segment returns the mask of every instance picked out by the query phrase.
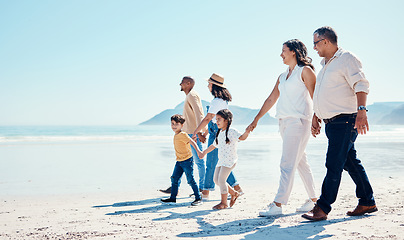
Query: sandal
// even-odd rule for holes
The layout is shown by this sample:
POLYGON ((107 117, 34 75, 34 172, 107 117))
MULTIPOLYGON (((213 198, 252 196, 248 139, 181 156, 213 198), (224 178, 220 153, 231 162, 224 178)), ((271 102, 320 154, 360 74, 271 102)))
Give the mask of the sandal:
POLYGON ((220 203, 216 205, 211 209, 218 210, 224 209, 228 207, 226 204, 220 203))
POLYGON ((235 203, 237 199, 240 195, 236 190, 235 193, 235 194, 231 196, 230 203, 230 207, 232 207, 235 203))

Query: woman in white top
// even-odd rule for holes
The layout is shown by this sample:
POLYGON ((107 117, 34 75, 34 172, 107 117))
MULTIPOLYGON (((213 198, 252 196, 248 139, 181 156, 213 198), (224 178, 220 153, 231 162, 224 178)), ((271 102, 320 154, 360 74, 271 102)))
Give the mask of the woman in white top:
POLYGON ((281 161, 280 165, 281 171, 280 181, 277 195, 272 203, 258 213, 261 216, 269 216, 282 214, 282 205, 287 204, 292 188, 296 169, 297 169, 310 199, 307 200, 297 211, 305 212, 310 210, 314 207, 314 203, 317 199, 315 194, 313 177, 310 167, 306 158, 305 149, 307 145, 310 134, 311 119, 313 115, 312 104, 312 100, 316 79, 313 66, 310 59, 307 55, 307 50, 304 44, 300 40, 294 39, 284 42, 281 55, 284 64, 288 65, 286 72, 282 73, 279 77, 272 92, 266 100, 255 118, 248 128, 251 132, 257 125, 259 119, 265 115, 279 99, 276 110, 276 116, 279 120, 280 133, 283 140, 283 147, 281 161))
MULTIPOLYGON (((214 97, 209 106, 208 113, 195 130, 193 134, 195 140, 197 135, 207 124, 209 132, 208 147, 212 144, 215 139, 218 129, 215 116, 217 112, 223 109, 228 109, 228 102, 232 100, 232 97, 225 85, 223 76, 213 73, 211 77, 207 80, 209 84, 208 83, 208 88, 211 93, 214 97)), ((206 167, 205 180, 202 193, 202 199, 207 200, 209 196, 209 191, 213 191, 215 189, 215 185, 213 177, 218 159, 218 151, 217 149, 207 154, 206 161, 206 167)), ((227 179, 227 183, 242 195, 243 194, 242 190, 237 181, 232 171, 227 179)), ((202 137, 204 137, 208 134, 203 132, 202 137)))

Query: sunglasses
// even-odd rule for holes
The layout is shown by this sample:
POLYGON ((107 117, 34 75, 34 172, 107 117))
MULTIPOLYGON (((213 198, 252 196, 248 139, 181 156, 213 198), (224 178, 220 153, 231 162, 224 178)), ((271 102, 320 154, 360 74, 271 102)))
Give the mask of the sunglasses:
POLYGON ((326 40, 324 39, 320 39, 320 40, 313 42, 314 46, 315 46, 320 42, 323 40, 326 40))

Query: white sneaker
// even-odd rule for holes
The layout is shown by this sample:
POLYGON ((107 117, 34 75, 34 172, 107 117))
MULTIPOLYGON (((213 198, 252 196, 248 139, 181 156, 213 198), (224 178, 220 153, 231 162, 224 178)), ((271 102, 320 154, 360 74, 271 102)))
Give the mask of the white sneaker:
POLYGON ((266 217, 270 216, 281 215, 282 213, 282 207, 277 207, 275 203, 272 203, 263 209, 259 211, 259 216, 266 217))
POLYGON ((297 212, 307 212, 313 209, 315 204, 311 199, 308 199, 302 206, 296 209, 297 212))
POLYGON ((201 194, 202 195, 201 199, 202 197, 202 201, 209 201, 209 195, 205 195, 201 194))

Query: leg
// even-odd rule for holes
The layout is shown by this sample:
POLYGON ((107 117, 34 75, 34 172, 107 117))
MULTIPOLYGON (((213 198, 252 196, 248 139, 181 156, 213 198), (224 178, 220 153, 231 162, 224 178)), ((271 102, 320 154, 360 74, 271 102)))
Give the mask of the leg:
MULTIPOLYGON (((215 188, 215 184, 213 180, 213 177, 218 160, 218 149, 216 149, 206 155, 206 167, 205 180, 204 184, 203 193, 204 195, 208 195, 210 191, 214 191, 215 188)), ((208 147, 212 144, 215 139, 216 134, 218 129, 217 130, 217 125, 210 122, 209 125, 209 132, 208 147)))
POLYGON ((227 208, 228 204, 227 205, 227 200, 228 190, 230 190, 234 195, 234 190, 227 184, 226 180, 228 177, 230 173, 233 168, 229 168, 222 166, 219 167, 216 167, 215 174, 215 180, 217 184, 218 185, 219 185, 221 193, 221 203, 220 203, 212 208, 215 209, 220 209, 227 208))
POLYGON ((349 117, 341 117, 329 123, 327 123, 325 129, 328 140, 328 148, 326 156, 326 164, 327 172, 323 182, 321 195, 318 201, 317 200, 317 204, 327 215, 331 210, 331 204, 335 202, 337 196, 340 183, 341 179, 341 175, 346 162, 349 149, 352 147, 351 140, 353 132, 352 131, 354 124, 354 119, 349 122, 349 117))
MULTIPOLYGON (((201 160, 198 156, 196 151, 192 145, 191 147, 194 161, 197 166, 199 175, 199 188, 201 191, 204 187, 205 175, 205 162, 203 158, 201 160)), ((198 138, 196 142, 199 149, 200 150, 202 151, 202 145, 198 138)), ((189 134, 190 136, 192 135, 190 134, 189 134)))
POLYGON ((303 156, 300 161, 297 169, 304 185, 309 198, 313 200, 314 199, 316 199, 314 180, 311 169, 308 163, 307 158, 305 153, 304 152, 303 156))
POLYGON ((310 166, 307 160, 307 156, 305 152, 304 152, 306 148, 310 135, 311 122, 307 120, 302 120, 304 127, 305 125, 305 130, 303 135, 304 137, 302 141, 301 150, 304 151, 300 153, 299 158, 300 159, 297 167, 300 177, 301 178, 310 199, 311 199, 316 202, 316 198, 314 180, 310 166))
POLYGON ((229 185, 234 188, 234 187, 238 188, 236 187, 237 185, 239 189, 239 183, 238 183, 236 178, 233 172, 230 172, 229 176, 228 176, 227 180, 226 180, 229 185))
POLYGON ((171 177, 171 194, 170 199, 171 199, 175 200, 177 196, 180 182, 180 180, 183 174, 183 170, 180 164, 181 163, 177 161, 175 166, 174 169, 173 173, 171 177))
POLYGON ((280 131, 283 141, 282 156, 280 165, 281 173, 278 191, 274 201, 279 208, 281 204, 287 204, 288 200, 290 196, 294 181, 295 172, 301 158, 304 152, 306 140, 305 132, 306 128, 303 124, 301 119, 295 118, 289 118, 285 119, 281 119, 280 122, 281 127, 280 131))
POLYGON ((188 184, 190 185, 193 190, 195 197, 196 200, 200 200, 201 198, 196 182, 193 175, 193 158, 191 157, 190 159, 180 162, 182 168, 186 175, 188 184))
POLYGON ((356 195, 359 199, 359 205, 366 206, 371 206, 375 205, 375 201, 373 195, 373 191, 365 170, 361 162, 356 156, 356 151, 353 145, 348 154, 347 160, 344 169, 347 170, 350 176, 356 185, 356 195))

